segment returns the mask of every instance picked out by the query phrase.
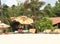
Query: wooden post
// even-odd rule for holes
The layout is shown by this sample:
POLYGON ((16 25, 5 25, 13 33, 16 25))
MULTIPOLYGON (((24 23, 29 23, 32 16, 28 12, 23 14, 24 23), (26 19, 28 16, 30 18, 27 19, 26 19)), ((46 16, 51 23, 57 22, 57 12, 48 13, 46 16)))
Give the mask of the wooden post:
POLYGON ((0 1, 0 14, 1 18, 0 16, 2 23, 4 21, 3 18, 2 9, 1 0, 0 1))

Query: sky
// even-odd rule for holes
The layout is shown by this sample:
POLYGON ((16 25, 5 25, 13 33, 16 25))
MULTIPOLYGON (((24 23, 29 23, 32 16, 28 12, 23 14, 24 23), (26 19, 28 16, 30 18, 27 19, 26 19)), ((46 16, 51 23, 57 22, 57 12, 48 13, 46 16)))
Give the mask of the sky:
MULTIPOLYGON (((17 1, 15 0, 2 0, 2 2, 1 0, 2 4, 7 4, 8 6, 17 5, 17 1)), ((42 0, 42 1, 46 2, 45 4, 46 6, 49 2, 53 7, 55 4, 55 2, 58 0, 42 0)), ((22 3, 26 0, 17 0, 21 3, 22 3)), ((42 10, 44 7, 43 5, 42 10)), ((41 1, 41 0, 40 0, 40 1, 41 1)))

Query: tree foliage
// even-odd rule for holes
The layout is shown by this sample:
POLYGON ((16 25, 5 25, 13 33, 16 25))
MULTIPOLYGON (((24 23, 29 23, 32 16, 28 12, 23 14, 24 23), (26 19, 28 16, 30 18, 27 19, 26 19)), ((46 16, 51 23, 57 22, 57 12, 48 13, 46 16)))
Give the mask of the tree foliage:
POLYGON ((52 21, 45 17, 41 19, 39 19, 35 22, 35 26, 37 30, 41 32, 45 30, 46 29, 52 29, 53 28, 52 23, 52 21))
POLYGON ((2 4, 2 16, 0 16, 0 18, 2 20, 4 20, 2 21, 8 24, 9 24, 9 21, 10 17, 15 17, 25 15, 34 19, 35 20, 45 17, 53 17, 60 16, 60 0, 59 0, 54 4, 56 5, 52 7, 50 4, 47 4, 43 10, 40 10, 41 8, 45 3, 46 2, 42 2, 38 0, 30 0, 30 3, 29 0, 27 0, 23 3, 21 3, 21 4, 16 6, 14 5, 11 7, 8 6, 4 4, 3 6, 2 4), (1 18, 2 17, 3 15, 3 18, 1 18))

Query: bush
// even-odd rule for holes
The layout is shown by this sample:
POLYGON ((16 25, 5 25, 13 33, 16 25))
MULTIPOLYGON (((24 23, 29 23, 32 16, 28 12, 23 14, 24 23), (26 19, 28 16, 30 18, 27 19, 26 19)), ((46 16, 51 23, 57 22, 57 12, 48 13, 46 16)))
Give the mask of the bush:
POLYGON ((53 28, 52 21, 45 17, 41 19, 38 19, 35 23, 35 27, 38 31, 42 32, 46 29, 50 29, 53 30, 53 28))

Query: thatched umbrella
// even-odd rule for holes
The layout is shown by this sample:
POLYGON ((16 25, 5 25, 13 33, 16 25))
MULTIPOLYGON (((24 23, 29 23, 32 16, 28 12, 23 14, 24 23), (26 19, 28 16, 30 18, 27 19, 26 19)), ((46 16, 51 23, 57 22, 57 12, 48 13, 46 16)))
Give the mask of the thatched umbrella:
POLYGON ((26 26, 25 26, 27 30, 27 23, 28 24, 32 24, 33 22, 34 24, 33 19, 29 18, 26 16, 20 16, 14 19, 15 20, 21 23, 21 24, 25 24, 26 26))
POLYGON ((0 24, 0 28, 6 28, 11 27, 9 25, 2 23, 0 24))
POLYGON ((2 31, 7 30, 5 29, 11 26, 9 25, 8 25, 4 23, 3 24, 0 20, 0 30, 2 31))
POLYGON ((0 20, 0 28, 6 28, 10 27, 10 26, 4 23, 3 24, 0 20))
POLYGON ((33 23, 33 19, 29 18, 25 16, 20 16, 22 17, 18 17, 13 20, 15 20, 21 23, 22 24, 29 24, 33 23))

